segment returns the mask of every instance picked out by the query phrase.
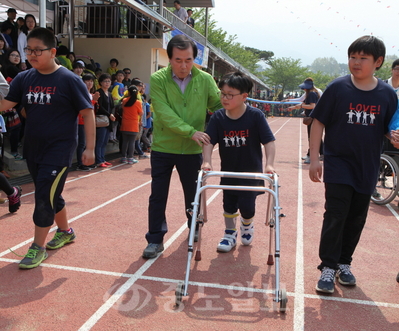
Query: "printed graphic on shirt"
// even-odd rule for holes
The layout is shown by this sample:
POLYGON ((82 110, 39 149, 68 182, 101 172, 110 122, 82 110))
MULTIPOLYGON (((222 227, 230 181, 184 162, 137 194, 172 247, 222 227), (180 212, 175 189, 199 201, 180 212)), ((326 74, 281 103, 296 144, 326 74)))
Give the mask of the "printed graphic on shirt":
POLYGON ((348 115, 348 119, 347 123, 367 126, 369 125, 373 126, 375 123, 376 115, 379 115, 381 112, 381 107, 379 104, 378 106, 372 105, 358 104, 354 105, 350 102, 349 111, 345 113, 348 115))
POLYGON ((53 94, 55 94, 56 88, 57 87, 45 87, 37 86, 35 87, 29 86, 28 92, 26 95, 28 104, 39 104, 43 105, 45 104, 50 105, 51 103, 51 99, 53 94))
POLYGON ((228 131, 224 131, 224 137, 223 139, 225 143, 225 147, 237 147, 246 146, 246 142, 248 137, 249 137, 249 130, 247 129, 248 130, 232 131, 234 130, 228 131))

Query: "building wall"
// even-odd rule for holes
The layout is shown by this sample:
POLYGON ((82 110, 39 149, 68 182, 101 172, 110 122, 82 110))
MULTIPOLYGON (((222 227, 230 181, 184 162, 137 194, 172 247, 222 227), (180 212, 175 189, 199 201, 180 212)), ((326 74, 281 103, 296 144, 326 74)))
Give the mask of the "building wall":
MULTIPOLYGON (((150 80, 150 75, 155 72, 156 62, 156 49, 158 49, 158 64, 162 66, 167 66, 168 62, 166 52, 158 40, 154 39, 138 39, 116 38, 74 38, 74 53, 77 55, 85 55, 90 56, 101 65, 104 73, 109 66, 109 62, 111 58, 116 58, 119 62, 118 68, 121 70, 126 67, 130 68, 132 73, 130 78, 138 77, 144 82, 148 84, 150 80)), ((68 39, 63 39, 62 42, 64 45, 68 45, 68 39)))

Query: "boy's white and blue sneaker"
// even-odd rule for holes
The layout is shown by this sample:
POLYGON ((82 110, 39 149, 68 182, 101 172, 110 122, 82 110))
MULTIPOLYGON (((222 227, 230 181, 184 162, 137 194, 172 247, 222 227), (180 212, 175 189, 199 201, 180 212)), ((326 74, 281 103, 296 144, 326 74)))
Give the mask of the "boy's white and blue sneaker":
POLYGON ((241 241, 243 245, 250 245, 253 239, 254 233, 254 226, 253 222, 247 225, 243 224, 243 222, 241 222, 240 230, 241 236, 241 241))
POLYGON ((350 265, 346 264, 338 264, 338 268, 337 273, 336 275, 340 284, 347 286, 352 286, 356 285, 356 279, 354 275, 352 273, 350 269, 351 268, 350 265))
POLYGON ((336 270, 327 267, 323 267, 321 275, 320 278, 316 286, 316 291, 326 293, 333 293, 334 291, 335 280, 336 270))
POLYGON ((220 252, 228 252, 232 250, 236 245, 237 239, 237 231, 233 230, 227 230, 226 228, 224 236, 219 243, 217 247, 217 251, 220 252))

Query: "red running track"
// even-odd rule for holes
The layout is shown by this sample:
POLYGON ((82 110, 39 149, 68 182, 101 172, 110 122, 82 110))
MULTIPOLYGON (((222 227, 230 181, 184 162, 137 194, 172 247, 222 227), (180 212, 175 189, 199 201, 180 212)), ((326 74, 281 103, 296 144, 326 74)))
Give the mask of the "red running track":
MULTIPOLYGON (((22 207, 15 215, 8 214, 7 204, 1 205, 0 229, 0 330, 198 330, 349 330, 399 330, 399 285, 395 280, 399 267, 399 257, 396 252, 399 223, 396 198, 389 207, 371 204, 368 220, 354 258, 353 271, 359 284, 355 287, 343 287, 337 283, 334 295, 318 295, 314 288, 320 274, 316 267, 318 263, 318 244, 323 212, 323 185, 312 183, 308 178, 307 168, 300 159, 307 151, 306 129, 299 118, 270 118, 269 123, 276 136, 277 152, 275 166, 279 175, 280 191, 280 205, 286 217, 281 219, 281 281, 288 294, 287 313, 283 314, 273 311, 273 299, 274 267, 267 265, 269 231, 264 224, 265 216, 266 194, 257 199, 256 231, 254 242, 249 246, 238 245, 231 253, 216 253, 216 246, 223 233, 223 225, 221 194, 217 191, 207 195, 210 201, 208 206, 209 222, 203 227, 202 261, 191 263, 189 295, 183 298, 181 309, 174 309, 176 283, 184 279, 187 257, 187 240, 182 193, 177 173, 173 174, 167 212, 169 231, 165 238, 165 251, 156 259, 148 261, 140 258, 146 242, 148 196, 150 192, 150 160, 142 160, 136 165, 121 165, 114 159, 112 168, 105 170, 97 169, 89 173, 70 172, 64 192, 69 216, 77 235, 76 242, 56 251, 49 251, 49 258, 39 267, 32 270, 18 270, 19 258, 10 252, 9 247, 20 255, 25 254, 32 240, 33 184, 23 185, 22 207)), ((218 152, 213 163, 218 164, 218 152)))

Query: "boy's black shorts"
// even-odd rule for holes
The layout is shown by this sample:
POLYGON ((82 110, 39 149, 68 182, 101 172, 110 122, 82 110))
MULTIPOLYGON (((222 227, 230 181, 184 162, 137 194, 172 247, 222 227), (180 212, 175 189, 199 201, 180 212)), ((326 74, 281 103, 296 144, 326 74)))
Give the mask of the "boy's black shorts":
POLYGON ((224 211, 231 214, 235 214, 239 208, 241 216, 245 219, 251 219, 255 214, 255 203, 257 195, 259 195, 259 192, 249 191, 224 190, 223 191, 223 205, 224 211))
POLYGON ((33 217, 34 224, 39 227, 48 227, 53 225, 55 214, 62 210, 65 206, 65 202, 61 194, 62 193, 67 176, 68 171, 68 167, 33 163, 27 161, 27 165, 35 185, 35 207, 33 217))

